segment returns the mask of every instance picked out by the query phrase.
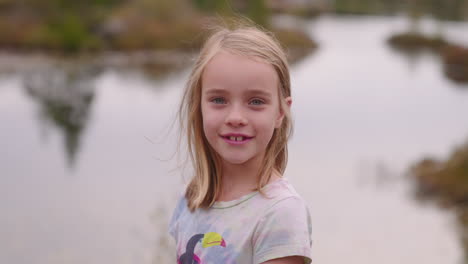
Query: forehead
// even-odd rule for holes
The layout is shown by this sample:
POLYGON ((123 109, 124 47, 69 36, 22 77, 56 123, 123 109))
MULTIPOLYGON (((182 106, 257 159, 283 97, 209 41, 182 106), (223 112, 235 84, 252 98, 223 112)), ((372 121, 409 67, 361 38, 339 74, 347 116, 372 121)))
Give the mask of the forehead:
POLYGON ((221 89, 230 91, 257 90, 262 90, 269 93, 276 94, 278 87, 278 76, 273 66, 259 58, 251 58, 246 56, 235 54, 225 51, 220 51, 208 62, 204 69, 202 76, 202 91, 206 91, 210 89, 221 89))

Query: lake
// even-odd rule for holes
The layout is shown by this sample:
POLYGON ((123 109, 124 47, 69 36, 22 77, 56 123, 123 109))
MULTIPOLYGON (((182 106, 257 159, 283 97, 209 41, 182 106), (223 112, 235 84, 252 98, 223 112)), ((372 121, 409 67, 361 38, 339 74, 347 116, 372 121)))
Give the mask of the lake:
MULTIPOLYGON (((190 173, 177 166, 183 157, 176 156, 177 126, 174 122, 179 98, 189 72, 187 68, 155 77, 136 69, 111 67, 100 68, 85 64, 53 63, 39 59, 25 60, 21 69, 6 69, 10 55, 2 53, 3 70, 0 74, 0 249, 0 262, 13 264, 90 263, 176 263, 172 239, 167 234, 167 226, 172 209, 190 173)), ((404 54, 391 48, 385 40, 393 34, 409 30, 409 23, 404 17, 352 16, 323 16, 301 24, 319 44, 319 49, 292 66, 294 134, 290 142, 290 160, 285 174, 308 203, 313 219, 313 262, 333 264, 343 263, 458 264, 465 259, 454 215, 429 203, 422 203, 414 198, 412 186, 405 173, 412 164, 425 157, 446 158, 456 146, 468 139, 468 85, 457 84, 446 78, 440 58, 432 53, 404 54)), ((427 32, 441 31, 448 40, 468 46, 468 22, 446 22, 439 24, 428 18, 421 20, 421 30, 427 32)))

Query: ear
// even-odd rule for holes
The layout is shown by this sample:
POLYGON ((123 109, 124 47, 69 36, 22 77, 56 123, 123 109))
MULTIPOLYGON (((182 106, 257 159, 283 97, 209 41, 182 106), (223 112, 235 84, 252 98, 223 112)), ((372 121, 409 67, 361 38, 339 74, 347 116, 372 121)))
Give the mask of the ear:
MULTIPOLYGON (((282 121, 284 118, 285 114, 282 107, 280 105, 280 110, 279 115, 275 122, 275 128, 280 128, 282 123, 282 121)), ((291 97, 287 97, 283 99, 285 100, 284 102, 286 106, 287 106, 289 110, 292 104, 292 99, 291 97)))

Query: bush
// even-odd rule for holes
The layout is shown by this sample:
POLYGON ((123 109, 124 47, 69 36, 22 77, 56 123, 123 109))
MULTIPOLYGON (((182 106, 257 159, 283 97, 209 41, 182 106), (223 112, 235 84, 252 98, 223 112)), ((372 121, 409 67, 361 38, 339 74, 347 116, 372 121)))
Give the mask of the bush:
POLYGON ((88 30, 83 22, 78 16, 74 15, 66 15, 59 20, 48 25, 47 29, 50 41, 49 45, 53 47, 62 49, 66 52, 74 52, 82 50, 96 49, 101 45, 100 41, 97 37, 92 35, 88 30))
POLYGON ((426 49, 439 50, 445 47, 448 43, 442 38, 438 36, 432 37, 425 36, 421 34, 417 33, 410 32, 408 33, 404 33, 395 35, 388 39, 388 42, 393 46, 400 49, 407 50, 417 50, 426 49))
POLYGON ((463 83, 468 82, 468 48, 452 45, 450 45, 443 49, 443 57, 445 65, 445 74, 451 79, 457 82, 463 83))

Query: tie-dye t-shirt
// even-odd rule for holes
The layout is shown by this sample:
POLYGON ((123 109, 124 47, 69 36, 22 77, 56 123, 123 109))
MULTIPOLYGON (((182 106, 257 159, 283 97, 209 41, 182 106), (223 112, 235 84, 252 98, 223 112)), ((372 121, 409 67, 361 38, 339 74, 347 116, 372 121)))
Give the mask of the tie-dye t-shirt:
POLYGON ((304 256, 304 263, 311 263, 311 219, 307 206, 303 200, 297 193, 287 179, 282 178, 266 185, 263 189, 266 197, 257 192, 253 192, 235 200, 224 202, 216 202, 210 209, 197 209, 193 213, 189 211, 184 196, 180 199, 172 217, 169 227, 169 231, 176 241, 177 264, 195 263, 210 264, 253 264, 262 263, 268 260, 290 256, 304 256))

